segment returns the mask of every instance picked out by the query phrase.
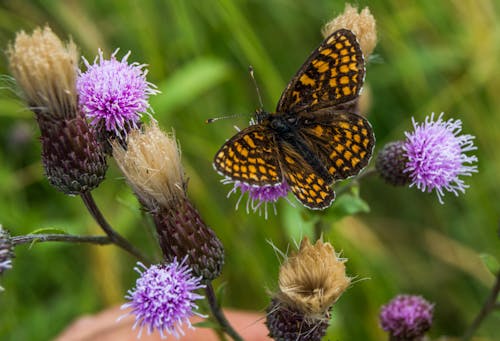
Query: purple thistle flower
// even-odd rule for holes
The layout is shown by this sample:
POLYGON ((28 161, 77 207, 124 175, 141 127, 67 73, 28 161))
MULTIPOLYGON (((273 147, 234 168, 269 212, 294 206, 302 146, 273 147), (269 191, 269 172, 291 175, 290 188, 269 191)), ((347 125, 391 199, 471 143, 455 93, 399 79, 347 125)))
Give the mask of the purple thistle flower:
POLYGON ((197 278, 193 277, 190 269, 186 263, 187 256, 180 264, 176 259, 170 264, 153 265, 147 268, 140 262, 134 269, 142 276, 137 279, 135 288, 128 291, 126 297, 130 302, 123 304, 121 309, 132 308, 132 311, 125 315, 134 314, 136 319, 133 327, 134 331, 139 326, 139 338, 142 334, 142 330, 146 327, 149 335, 155 330, 158 330, 162 338, 166 337, 165 332, 178 337, 184 334, 181 324, 185 323, 189 328, 194 329, 188 319, 194 315, 206 317, 192 310, 199 307, 193 302, 204 297, 193 292, 206 286, 200 283, 201 277, 197 278))
POLYGON ((443 112, 434 122, 434 114, 426 118, 424 123, 417 123, 412 117, 414 132, 405 132, 406 140, 403 145, 404 155, 407 159, 405 172, 409 177, 411 182, 410 187, 415 186, 420 190, 430 192, 435 189, 440 203, 443 204, 444 189, 457 195, 469 187, 459 176, 468 176, 477 171, 477 166, 472 164, 478 161, 477 156, 469 156, 464 153, 478 149, 473 142, 474 136, 461 134, 462 126, 462 121, 450 119, 446 121, 442 120, 443 112))
POLYGON ((275 205, 279 198, 284 197, 285 199, 290 189, 289 185, 284 180, 280 184, 259 186, 246 184, 239 181, 234 181, 230 178, 227 178, 221 181, 225 184, 231 183, 235 185, 228 194, 228 197, 239 189, 241 192, 240 196, 236 204, 236 209, 238 208, 239 204, 245 193, 248 193, 248 198, 246 206, 247 213, 249 213, 250 209, 254 212, 259 211, 260 214, 262 206, 264 206, 264 214, 266 218, 268 214, 267 203, 272 203, 275 214, 276 214, 276 205, 275 205))
POLYGON ((110 60, 105 60, 100 49, 99 54, 91 65, 84 57, 84 61, 87 71, 80 74, 77 80, 77 90, 79 94, 79 105, 94 126, 102 125, 106 131, 111 132, 119 136, 127 131, 126 129, 136 128, 142 114, 152 110, 148 102, 149 96, 159 93, 156 86, 146 80, 147 71, 144 64, 133 63, 129 64, 127 60, 130 55, 129 51, 119 62, 116 58, 117 50, 111 55, 110 60))
POLYGON ((420 296, 408 295, 398 295, 386 305, 382 306, 380 314, 380 325, 384 331, 390 332, 391 340, 417 340, 425 334, 430 328, 432 324, 433 312, 434 305, 428 302, 420 296))

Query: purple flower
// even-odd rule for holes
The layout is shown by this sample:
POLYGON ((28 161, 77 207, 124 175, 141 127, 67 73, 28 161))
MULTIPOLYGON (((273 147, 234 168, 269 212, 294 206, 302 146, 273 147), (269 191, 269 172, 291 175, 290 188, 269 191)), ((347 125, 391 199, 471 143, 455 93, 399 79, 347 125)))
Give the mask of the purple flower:
POLYGON ((257 211, 261 212, 260 210, 264 205, 264 214, 266 218, 268 214, 267 203, 272 203, 275 214, 276 214, 276 208, 275 203, 282 197, 286 198, 290 188, 286 181, 276 185, 267 185, 261 186, 251 185, 230 179, 229 177, 221 181, 226 184, 231 183, 235 185, 228 194, 228 198, 232 194, 237 192, 238 189, 242 192, 236 204, 236 208, 238 208, 240 202, 245 193, 248 193, 248 198, 246 206, 247 213, 251 210, 255 212, 257 211))
POLYGON ((206 286, 200 283, 201 277, 197 278, 193 277, 190 268, 185 264, 187 257, 180 264, 176 259, 170 264, 153 265, 147 268, 140 262, 134 269, 142 276, 137 279, 135 288, 128 291, 126 298, 131 301, 122 305, 122 309, 133 308, 129 314, 134 314, 136 319, 133 329, 139 328, 138 338, 142 335, 142 331, 145 326, 149 335, 155 330, 158 330, 162 338, 166 337, 165 332, 178 337, 184 334, 181 324, 185 323, 189 328, 194 329, 188 319, 194 315, 204 316, 192 310, 199 307, 193 302, 204 297, 193 292, 206 286))
POLYGON ((115 57, 118 50, 112 54, 110 60, 105 60, 100 49, 99 56, 95 58, 93 65, 84 59, 87 71, 80 74, 77 80, 77 90, 79 94, 79 104, 86 116, 90 118, 93 125, 102 125, 106 131, 112 132, 119 136, 126 132, 126 128, 137 128, 137 124, 142 114, 151 110, 148 100, 149 96, 159 92, 154 85, 146 81, 147 71, 144 64, 132 63, 127 62, 130 52, 119 61, 115 57))
POLYGON ((444 190, 457 195, 468 187, 459 176, 468 176, 477 171, 477 166, 472 164, 478 161, 476 155, 469 156, 464 153, 478 149, 473 142, 474 136, 461 134, 462 124, 460 120, 449 119, 447 122, 442 119, 443 113, 434 122, 434 114, 426 118, 424 123, 418 123, 413 119, 414 132, 405 132, 406 138, 403 147, 404 155, 407 159, 405 173, 407 173, 411 183, 409 187, 414 186, 421 190, 430 192, 435 189, 440 203, 443 203, 444 190))
POLYGON ((424 335, 430 328, 432 324, 433 312, 434 305, 428 302, 420 296, 406 295, 398 295, 386 305, 382 306, 380 314, 380 325, 384 331, 390 332, 391 340, 416 340, 424 335))

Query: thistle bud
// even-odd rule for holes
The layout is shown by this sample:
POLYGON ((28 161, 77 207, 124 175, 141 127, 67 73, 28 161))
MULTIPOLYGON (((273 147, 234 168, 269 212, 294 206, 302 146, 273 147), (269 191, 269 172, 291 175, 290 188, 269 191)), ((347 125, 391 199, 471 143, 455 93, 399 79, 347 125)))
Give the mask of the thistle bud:
POLYGON ((375 167, 381 177, 388 183, 395 186, 401 186, 409 184, 410 182, 409 174, 405 172, 407 159, 404 148, 404 142, 400 141, 397 141, 386 144, 383 148, 377 155, 375 167))
POLYGON ((303 238, 298 253, 289 257, 280 268, 279 279, 279 290, 273 297, 270 305, 267 310, 266 324, 269 330, 269 335, 276 340, 319 340, 325 335, 330 317, 330 311, 333 305, 350 284, 350 279, 345 273, 345 259, 338 258, 331 244, 318 241, 313 246, 307 238, 303 238))
POLYGON ((77 65, 78 56, 75 44, 71 41, 65 45, 52 31, 48 26, 43 29, 37 28, 31 36, 22 31, 17 34, 14 44, 8 47, 8 56, 11 70, 16 80, 23 92, 24 99, 30 108, 34 112, 41 132, 42 154, 42 160, 49 182, 60 191, 69 195, 81 194, 98 186, 104 178, 107 168, 106 160, 101 146, 97 141, 94 130, 88 126, 86 119, 79 110, 76 89, 77 65))
POLYGON ((224 262, 224 252, 222 244, 213 231, 204 222, 196 209, 187 196, 187 183, 180 160, 180 153, 174 136, 164 134, 156 124, 143 125, 143 132, 135 129, 128 134, 126 151, 116 140, 112 144, 114 157, 142 205, 153 217, 155 223, 160 245, 166 261, 171 262, 175 259, 183 259, 187 257, 186 263, 192 268, 194 277, 202 276, 204 280, 212 280, 219 276, 224 262))

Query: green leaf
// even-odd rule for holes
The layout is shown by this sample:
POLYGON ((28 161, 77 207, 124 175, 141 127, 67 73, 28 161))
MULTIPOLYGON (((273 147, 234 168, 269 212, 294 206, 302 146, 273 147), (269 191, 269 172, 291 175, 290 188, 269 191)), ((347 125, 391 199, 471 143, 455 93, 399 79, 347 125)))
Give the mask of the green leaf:
POLYGON ((305 236, 312 238, 314 234, 314 226, 316 222, 320 219, 320 216, 311 212, 305 209, 301 206, 297 208, 298 202, 295 207, 288 204, 281 206, 284 207, 282 217, 284 227, 287 232, 287 234, 292 240, 299 241, 305 236))
POLYGON ((151 97, 150 101, 153 108, 158 112, 168 112, 174 110, 195 100, 202 93, 226 79, 230 72, 229 66, 224 62, 220 60, 212 58, 199 58, 186 65, 178 70, 169 78, 158 86, 161 94, 151 97))
POLYGON ((483 262, 490 272, 494 275, 496 275, 500 270, 500 263, 497 258, 490 254, 484 253, 479 255, 481 256, 480 257, 483 262))
POLYGON ((357 195, 357 191, 353 193, 349 193, 343 194, 336 199, 333 203, 331 207, 326 211, 325 218, 331 221, 337 221, 347 216, 353 215, 359 213, 366 213, 370 211, 370 207, 362 198, 357 195))

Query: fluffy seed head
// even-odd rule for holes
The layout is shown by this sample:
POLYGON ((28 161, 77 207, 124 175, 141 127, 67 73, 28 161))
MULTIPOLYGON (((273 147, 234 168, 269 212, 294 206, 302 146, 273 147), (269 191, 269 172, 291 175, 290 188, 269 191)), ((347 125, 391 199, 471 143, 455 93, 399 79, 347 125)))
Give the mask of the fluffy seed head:
POLYGON ((290 307, 303 313, 307 318, 316 319, 322 319, 331 307, 348 287, 351 281, 345 272, 345 259, 340 259, 330 243, 325 243, 319 240, 313 246, 309 241, 307 237, 302 240, 298 253, 290 256, 280 268, 279 279, 279 291, 276 297, 279 301, 290 307))
POLYGON ((325 37, 330 35, 339 29, 343 28, 351 30, 356 36, 360 44, 363 55, 367 58, 373 51, 376 45, 377 41, 376 22, 368 7, 366 7, 358 14, 358 8, 346 3, 344 13, 333 19, 325 25, 322 32, 325 37))
POLYGON ((180 197, 184 199, 186 183, 180 157, 180 152, 174 134, 164 134, 156 123, 144 125, 142 131, 134 130, 129 133, 127 149, 114 140, 113 145, 113 155, 118 165, 142 203, 151 211, 155 211, 159 206, 168 207, 170 202, 180 197))
POLYGON ((76 117, 77 111, 77 99, 76 86, 78 55, 76 45, 71 41, 65 44, 47 26, 43 28, 36 28, 31 35, 22 31, 17 34, 14 43, 8 47, 7 54, 12 74, 23 91, 24 98, 28 105, 36 114, 56 119, 76 117))

